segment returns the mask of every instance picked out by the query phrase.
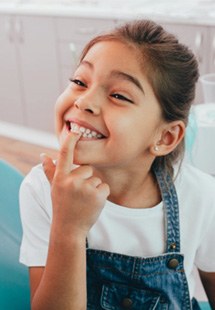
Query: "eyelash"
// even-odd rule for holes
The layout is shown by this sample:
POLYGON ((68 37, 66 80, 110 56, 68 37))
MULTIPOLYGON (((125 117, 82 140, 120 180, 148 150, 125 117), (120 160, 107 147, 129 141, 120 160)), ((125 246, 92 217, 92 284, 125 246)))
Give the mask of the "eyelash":
POLYGON ((133 101, 122 95, 117 93, 115 93, 111 95, 112 98, 113 96, 113 98, 125 101, 132 103, 133 103, 133 101))
POLYGON ((71 82, 79 86, 86 87, 86 83, 85 85, 81 80, 77 79, 69 79, 71 82))
MULTIPOLYGON (((116 99, 129 102, 131 103, 135 103, 133 101, 122 95, 117 93, 113 93, 115 94, 111 94, 110 96, 116 99)), ((82 80, 76 79, 69 79, 71 82, 79 86, 87 88, 85 87, 87 87, 86 84, 81 81, 82 80)))

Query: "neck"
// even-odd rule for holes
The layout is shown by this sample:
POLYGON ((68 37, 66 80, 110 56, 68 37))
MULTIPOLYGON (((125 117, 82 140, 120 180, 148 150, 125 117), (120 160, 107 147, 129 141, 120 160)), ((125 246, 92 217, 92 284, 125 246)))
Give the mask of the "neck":
POLYGON ((143 166, 140 174, 140 168, 134 169, 132 171, 127 169, 125 170, 108 169, 110 170, 95 169, 95 175, 99 176, 100 178, 110 186, 110 194, 108 198, 112 202, 126 207, 133 208, 150 208, 158 204, 161 200, 160 191, 154 175, 149 168, 143 166))

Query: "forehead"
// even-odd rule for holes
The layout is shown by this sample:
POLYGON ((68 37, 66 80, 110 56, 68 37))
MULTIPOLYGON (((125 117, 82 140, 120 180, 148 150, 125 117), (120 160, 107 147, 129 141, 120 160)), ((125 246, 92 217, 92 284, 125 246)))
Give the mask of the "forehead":
POLYGON ((140 53, 135 46, 117 41, 102 41, 96 43, 90 48, 86 54, 83 59, 88 61, 95 65, 98 65, 102 67, 105 66, 110 68, 113 67, 118 70, 123 68, 125 70, 129 73, 134 73, 142 74, 142 71, 140 57, 140 53))

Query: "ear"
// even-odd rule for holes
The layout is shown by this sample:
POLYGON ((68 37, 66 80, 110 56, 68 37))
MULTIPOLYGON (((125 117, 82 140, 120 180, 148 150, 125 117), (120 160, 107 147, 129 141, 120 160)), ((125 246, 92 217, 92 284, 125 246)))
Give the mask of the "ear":
POLYGON ((150 149, 151 153, 155 156, 163 156, 168 154, 174 150, 181 141, 183 139, 185 132, 185 125, 183 121, 175 121, 170 123, 166 123, 160 133, 160 136, 155 143, 150 149))

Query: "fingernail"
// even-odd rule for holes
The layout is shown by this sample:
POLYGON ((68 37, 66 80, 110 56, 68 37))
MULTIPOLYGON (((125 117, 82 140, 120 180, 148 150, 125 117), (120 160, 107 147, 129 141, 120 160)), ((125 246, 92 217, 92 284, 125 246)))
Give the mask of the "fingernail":
POLYGON ((80 131, 76 130, 72 130, 69 132, 71 132, 77 135, 81 135, 82 133, 80 131))
POLYGON ((82 135, 82 133, 78 131, 71 131, 72 134, 76 136, 77 140, 78 138, 79 140, 82 135))

